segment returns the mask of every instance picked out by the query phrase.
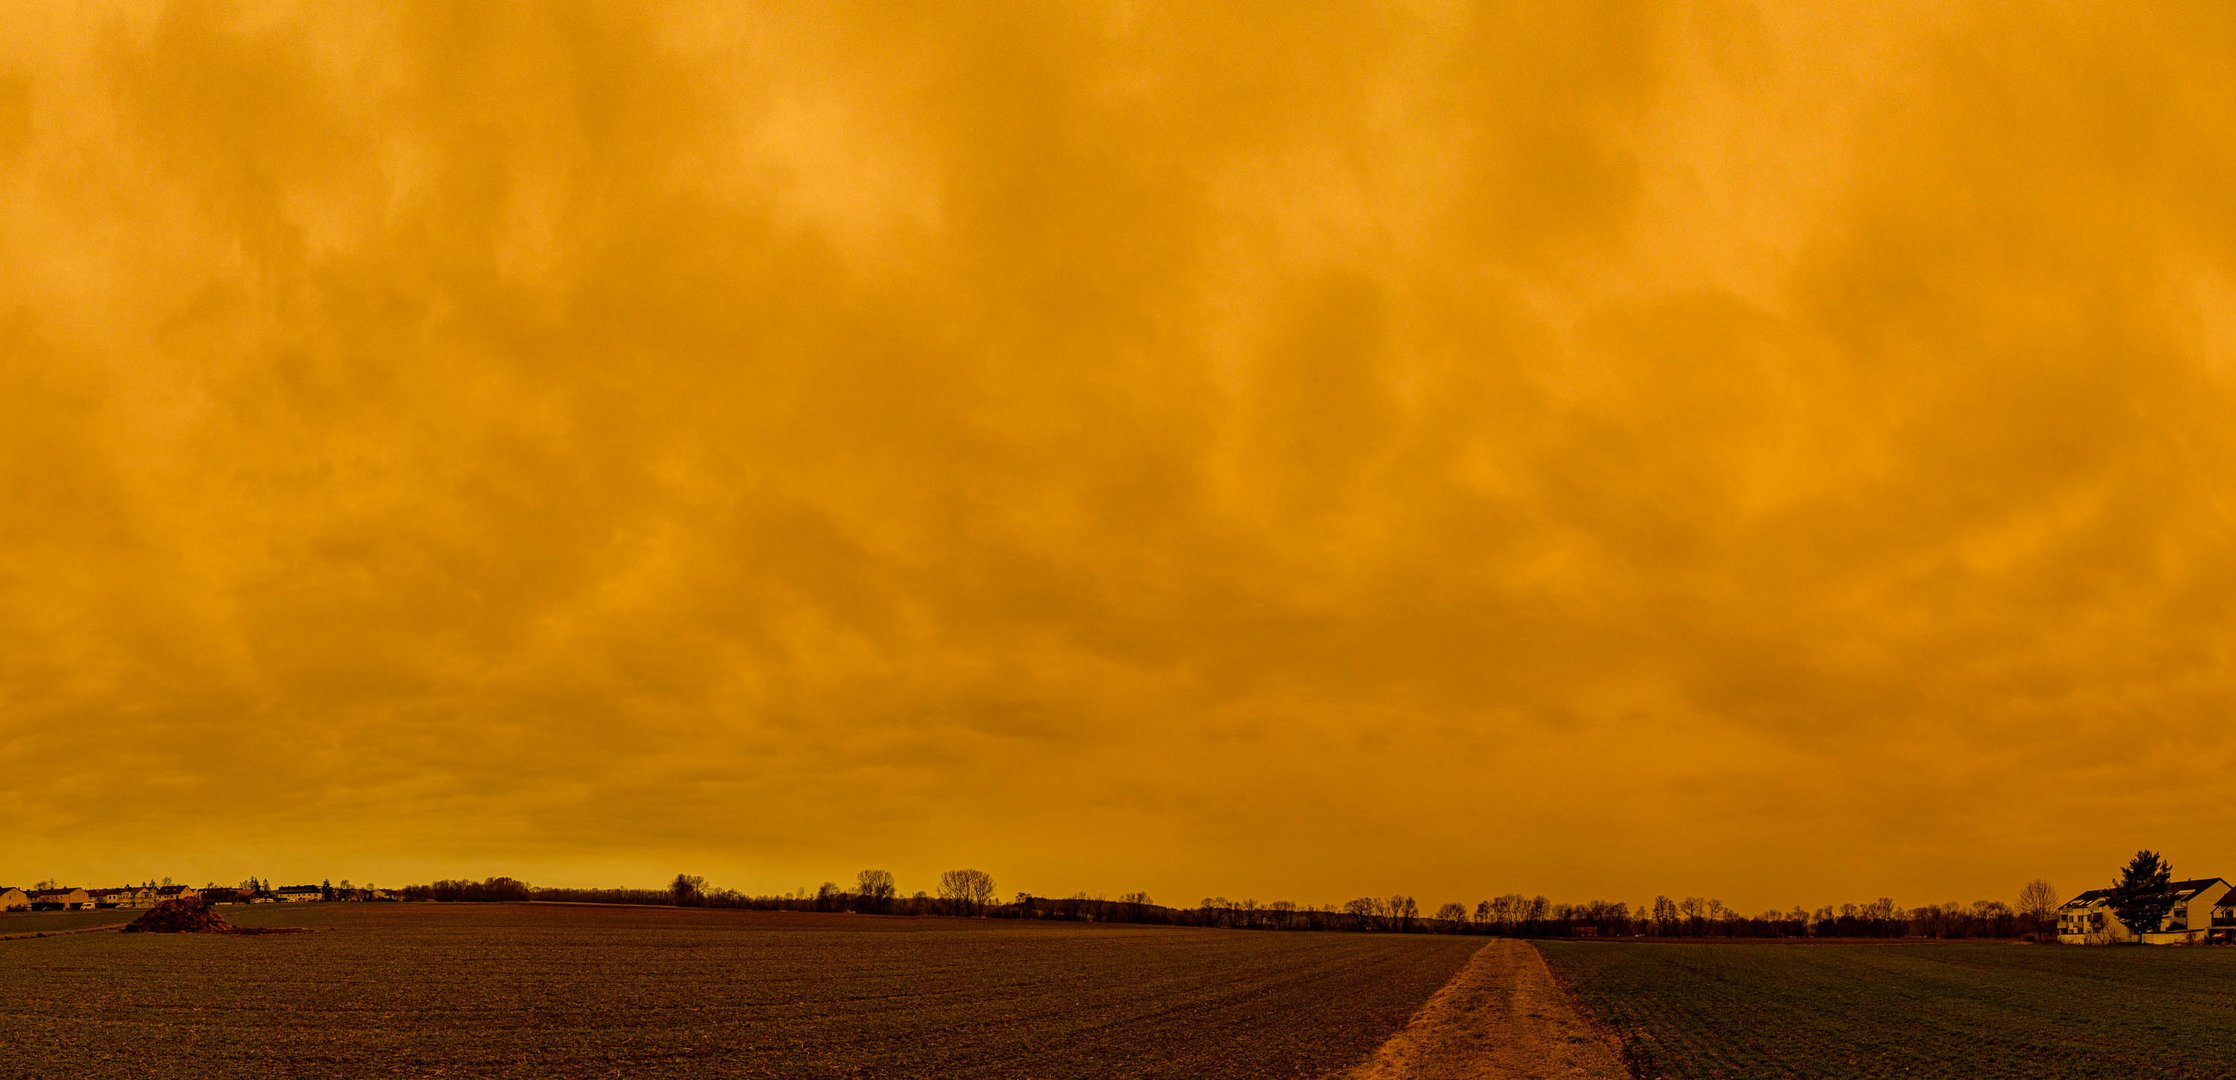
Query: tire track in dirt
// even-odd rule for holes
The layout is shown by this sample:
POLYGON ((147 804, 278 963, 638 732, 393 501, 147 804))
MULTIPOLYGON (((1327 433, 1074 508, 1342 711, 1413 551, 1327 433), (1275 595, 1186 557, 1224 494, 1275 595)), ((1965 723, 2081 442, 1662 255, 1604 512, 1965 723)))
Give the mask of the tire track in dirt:
POLYGON ((1630 1074, 1607 1037, 1593 1027, 1555 979, 1538 950, 1525 942, 1495 938, 1472 956, 1467 965, 1423 1006, 1406 1028, 1387 1041, 1369 1061, 1348 1073, 1349 1080, 1471 1080, 1477 1078, 1628 1080, 1630 1074))

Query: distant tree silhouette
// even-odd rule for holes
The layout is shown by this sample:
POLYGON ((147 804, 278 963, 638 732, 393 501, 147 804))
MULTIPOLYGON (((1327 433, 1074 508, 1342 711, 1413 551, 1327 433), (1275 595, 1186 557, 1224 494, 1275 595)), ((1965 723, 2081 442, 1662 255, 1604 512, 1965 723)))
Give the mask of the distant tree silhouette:
POLYGON ((1677 904, 1665 895, 1657 895, 1651 905, 1650 916, 1656 935, 1670 935, 1675 933, 1679 920, 1677 904))
POLYGON ((1412 896, 1402 894, 1392 895, 1389 904, 1390 915, 1397 928, 1402 932, 1410 932, 1414 921, 1419 915, 1419 905, 1412 896))
POLYGON ((1270 902, 1266 907, 1273 926, 1278 929, 1292 929, 1296 923, 1297 904, 1293 901, 1284 899, 1270 902))
POLYGON ((1376 929, 1383 902, 1371 897, 1360 897, 1344 902, 1343 911, 1353 919, 1356 926, 1361 929, 1376 929))
POLYGON ((1457 902, 1447 902, 1438 909, 1435 917, 1444 924, 1440 929, 1450 933, 1464 928, 1469 921, 1466 906, 1457 902))
POLYGON ((995 896, 994 879, 984 871, 975 869, 959 869, 943 872, 938 885, 938 895, 953 914, 974 916, 982 915, 995 896))
POLYGON ((2120 876, 2112 885, 2107 903, 2121 923, 2126 926, 2140 944, 2142 934, 2156 931, 2174 905, 2176 896, 2172 886, 2170 864, 2156 853, 2146 849, 2141 851, 2124 867, 2120 876))
POLYGON ((2046 936, 2052 928, 2055 909, 2060 905, 2060 898, 2054 887, 2044 879, 2037 878, 2023 886, 2018 896, 2017 912, 2029 932, 2038 937, 2046 936))
POLYGON ((855 892, 857 910, 875 913, 889 913, 896 894, 893 876, 889 871, 878 869, 866 869, 858 872, 855 892))
POLYGON ((669 886, 672 902, 678 906, 696 906, 702 903, 707 882, 703 876, 678 873, 669 886))

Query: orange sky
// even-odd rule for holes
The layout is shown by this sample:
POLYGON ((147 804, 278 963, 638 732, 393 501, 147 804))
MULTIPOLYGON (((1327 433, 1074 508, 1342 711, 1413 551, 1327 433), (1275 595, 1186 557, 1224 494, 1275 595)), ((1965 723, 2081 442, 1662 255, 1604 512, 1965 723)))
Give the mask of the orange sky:
POLYGON ((679 869, 770 892, 889 866, 906 892, 966 864, 1015 889, 1325 901, 1404 890, 1432 903, 1520 890, 1567 899, 1716 895, 1738 906, 2004 898, 2037 873, 2074 892, 2150 845, 2186 874, 2236 875, 2236 219, 2236 22, 2222 5, 2061 4, 1971 17, 1940 5, 1507 5, 1001 5, 464 4, 91 4, 32 0, 0 16, 0 879, 416 878, 506 872, 549 884, 657 884, 679 869))

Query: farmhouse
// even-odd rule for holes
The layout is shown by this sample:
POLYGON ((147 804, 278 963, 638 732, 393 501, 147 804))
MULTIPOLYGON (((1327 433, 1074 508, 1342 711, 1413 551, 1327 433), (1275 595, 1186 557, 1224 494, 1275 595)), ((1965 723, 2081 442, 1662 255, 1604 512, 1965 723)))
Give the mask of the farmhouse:
POLYGON ((95 906, 92 897, 84 889, 60 889, 35 890, 28 895, 33 910, 72 910, 89 909, 95 906))
POLYGON ((124 887, 88 890, 95 907, 108 908, 148 908, 173 894, 153 885, 128 885, 124 887))
POLYGON ((187 885, 165 885, 155 888, 154 893, 157 902, 176 899, 187 900, 196 898, 199 894, 199 890, 187 885))
MULTIPOLYGON (((2201 943, 2212 939, 2217 928, 2225 936, 2231 922, 2216 923, 2215 912, 2228 910, 2228 905, 2236 902, 2228 882, 2217 878, 2179 881, 2171 884, 2176 897, 2174 906, 2159 926, 2147 930, 2140 935, 2143 944, 2182 944, 2201 943)), ((2068 944, 2093 944, 2132 941, 2138 936, 2118 919, 2109 906, 2111 889, 2097 889, 2078 894, 2058 909, 2058 941, 2068 944)))
POLYGON ((30 907, 30 898, 22 889, 11 887, 0 887, 0 912, 13 911, 28 911, 30 907))
POLYGON ((315 902, 323 899, 324 891, 320 886, 299 885, 278 888, 273 892, 282 902, 315 902))

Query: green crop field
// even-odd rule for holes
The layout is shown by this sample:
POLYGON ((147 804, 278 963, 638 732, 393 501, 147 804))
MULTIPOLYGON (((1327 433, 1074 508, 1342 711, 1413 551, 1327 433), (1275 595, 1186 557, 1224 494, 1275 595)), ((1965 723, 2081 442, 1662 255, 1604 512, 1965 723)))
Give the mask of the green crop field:
POLYGON ((1301 1076, 1337 1070, 1367 1057, 1483 944, 1474 938, 1260 932, 557 905, 379 905, 222 907, 241 926, 308 926, 314 933, 239 937, 103 933, 0 941, 0 1074, 144 1078, 160 1069, 197 1075, 831 1076, 836 1075, 1049 1076, 1058 1075, 1301 1076))
POLYGON ((2095 948, 2001 944, 1900 945, 1660 944, 1551 942, 1540 945, 1550 964, 1594 1014, 1620 1034, 1629 1063, 1640 1077, 1855 1077, 1920 1076, 1982 1078, 2135 1077, 2236 1077, 2236 949, 2095 948))

